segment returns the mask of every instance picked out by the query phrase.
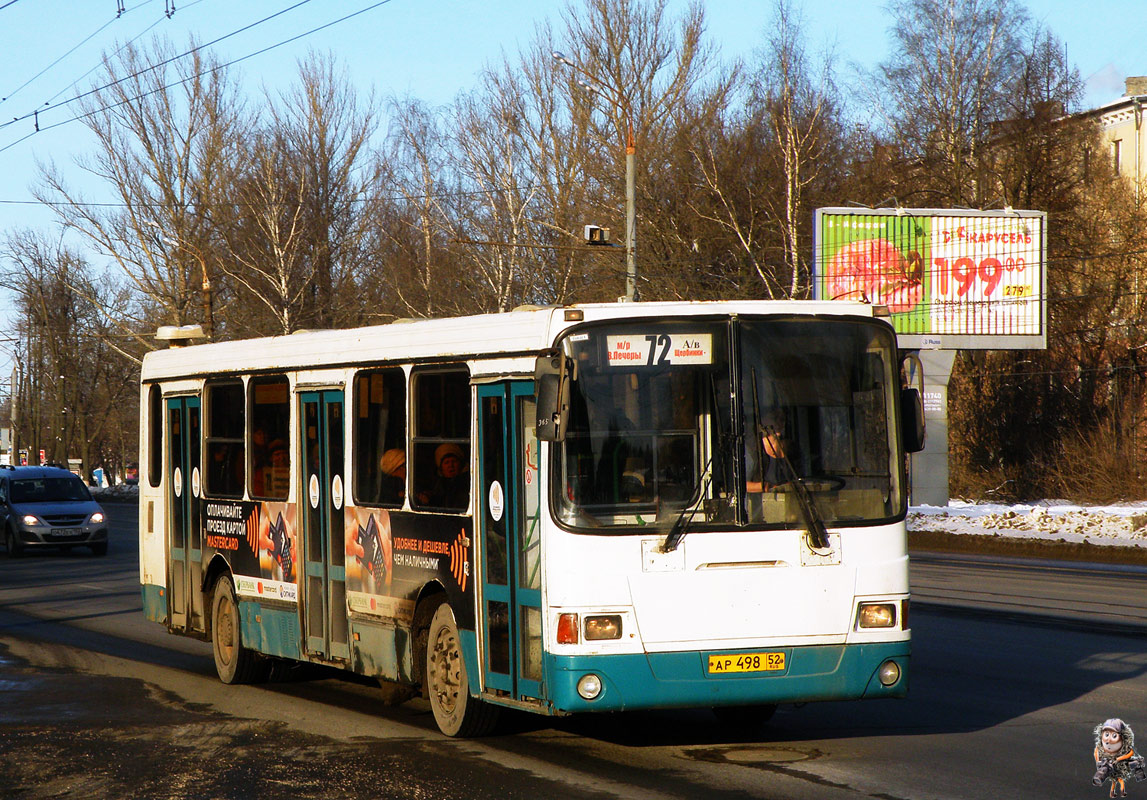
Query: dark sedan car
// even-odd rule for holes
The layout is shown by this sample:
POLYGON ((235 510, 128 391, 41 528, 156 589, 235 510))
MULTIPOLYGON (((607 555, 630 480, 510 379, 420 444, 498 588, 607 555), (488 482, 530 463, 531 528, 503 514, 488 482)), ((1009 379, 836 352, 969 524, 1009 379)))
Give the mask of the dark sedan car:
POLYGON ((27 548, 89 546, 95 556, 107 554, 108 544, 107 517, 100 505, 94 500, 81 479, 66 469, 54 467, 2 467, 0 471, 0 522, 9 557, 16 557, 27 548))

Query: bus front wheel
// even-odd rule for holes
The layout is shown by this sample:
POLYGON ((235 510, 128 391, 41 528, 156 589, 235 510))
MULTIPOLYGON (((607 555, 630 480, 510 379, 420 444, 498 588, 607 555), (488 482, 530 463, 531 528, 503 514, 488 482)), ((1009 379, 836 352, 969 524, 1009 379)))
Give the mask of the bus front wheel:
POLYGON ((499 709, 470 695, 466 668, 455 618, 449 604, 443 601, 433 613, 426 641, 424 677, 425 689, 436 723, 443 734, 453 737, 477 737, 491 732, 496 725, 499 709))
POLYGON ((238 607, 231 580, 226 574, 216 581, 211 609, 212 639, 215 665, 220 679, 227 684, 249 683, 256 679, 260 664, 257 654, 242 646, 238 607))

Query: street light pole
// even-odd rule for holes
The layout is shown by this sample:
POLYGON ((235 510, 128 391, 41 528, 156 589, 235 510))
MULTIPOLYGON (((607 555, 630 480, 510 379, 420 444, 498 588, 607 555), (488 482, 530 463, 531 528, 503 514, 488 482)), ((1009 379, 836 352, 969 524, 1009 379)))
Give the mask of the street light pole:
MULTIPOLYGON (((626 290, 625 301, 632 302, 637 301, 637 270, 635 253, 636 243, 635 174, 635 162, 636 148, 631 111, 619 94, 608 92, 598 83, 592 83, 579 79, 578 83, 586 90, 604 98, 624 114, 626 126, 625 151, 626 155, 626 290)), ((559 51, 553 51, 552 55, 554 59, 592 80, 595 78, 559 51)))
POLYGON ((206 337, 209 342, 214 340, 213 302, 212 289, 204 257, 198 249, 188 244, 184 244, 185 249, 190 249, 200 262, 202 278, 201 288, 202 294, 202 300, 206 322, 206 337))
POLYGON ((636 150, 632 127, 632 123, 627 114, 626 175, 626 263, 627 267, 626 282, 626 300, 631 303, 637 300, 637 270, 635 256, 636 216, 635 211, 635 158, 636 150))
POLYGON ((205 333, 208 341, 214 341, 213 302, 212 287, 206 266, 205 258, 199 248, 184 241, 180 238, 174 238, 164 233, 158 224, 153 221, 147 221, 146 224, 159 230, 158 237, 168 244, 190 251, 199 262, 201 269, 201 282, 202 302, 205 321, 205 333))

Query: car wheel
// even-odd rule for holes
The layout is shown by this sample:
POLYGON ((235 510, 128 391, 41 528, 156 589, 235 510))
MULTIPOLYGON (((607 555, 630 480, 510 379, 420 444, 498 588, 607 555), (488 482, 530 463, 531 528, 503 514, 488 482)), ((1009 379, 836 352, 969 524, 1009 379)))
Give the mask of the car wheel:
POLYGON ((23 551, 22 545, 19 541, 10 523, 6 528, 5 535, 5 540, 8 557, 13 558, 19 557, 23 551))
POLYGON ((490 733, 496 725, 500 709, 470 695, 466 668, 455 618, 448 603, 441 601, 432 617, 426 641, 424 671, 426 692, 436 723, 443 734, 453 737, 475 737, 490 733))
POLYGON ((93 556, 106 556, 108 552, 108 542, 106 541, 91 544, 91 548, 93 556))
POLYGON ((213 595, 211 623, 214 659, 218 675, 222 682, 229 684, 251 683, 258 677, 260 664, 257 654, 242 645, 238 607, 230 577, 224 574, 216 582, 213 595))

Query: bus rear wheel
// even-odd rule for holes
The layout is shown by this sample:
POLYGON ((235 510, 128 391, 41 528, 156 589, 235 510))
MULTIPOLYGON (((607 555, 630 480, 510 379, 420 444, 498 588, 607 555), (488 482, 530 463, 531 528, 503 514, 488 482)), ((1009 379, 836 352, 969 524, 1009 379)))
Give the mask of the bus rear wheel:
POLYGON ((226 684, 250 683, 258 678, 261 664, 257 654, 242 645, 238 608, 231 580, 228 575, 223 575, 216 582, 213 594, 211 623, 214 660, 219 678, 226 684))
POLYGON ((467 673, 455 618, 449 604, 443 600, 433 613, 426 641, 424 672, 424 686, 436 723, 443 734, 453 737, 475 737, 491 733, 497 722, 500 710, 469 694, 467 673))

